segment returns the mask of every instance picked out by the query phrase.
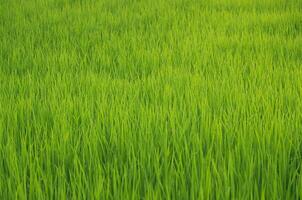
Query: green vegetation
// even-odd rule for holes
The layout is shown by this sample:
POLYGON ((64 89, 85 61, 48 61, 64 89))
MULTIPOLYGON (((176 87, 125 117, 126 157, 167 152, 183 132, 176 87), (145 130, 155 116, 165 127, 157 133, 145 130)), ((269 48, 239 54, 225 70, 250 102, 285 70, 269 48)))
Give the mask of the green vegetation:
POLYGON ((204 199, 302 199, 302 0, 98 0, 0 0, 0 199, 204 199))

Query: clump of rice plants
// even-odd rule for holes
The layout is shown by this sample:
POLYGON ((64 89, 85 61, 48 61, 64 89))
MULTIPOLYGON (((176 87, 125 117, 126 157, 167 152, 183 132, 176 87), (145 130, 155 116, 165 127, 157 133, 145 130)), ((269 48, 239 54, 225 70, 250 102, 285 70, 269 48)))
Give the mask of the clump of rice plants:
POLYGON ((302 0, 163 0, 0 0, 0 199, 190 199, 302 199, 301 158, 302 152, 302 0))

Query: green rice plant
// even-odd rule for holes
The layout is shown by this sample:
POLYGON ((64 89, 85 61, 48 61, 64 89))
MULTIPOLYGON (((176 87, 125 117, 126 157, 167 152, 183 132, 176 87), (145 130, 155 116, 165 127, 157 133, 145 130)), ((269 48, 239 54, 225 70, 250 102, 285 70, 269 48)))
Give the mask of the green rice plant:
POLYGON ((302 157, 302 0, 163 0, 8 0, 0 0, 0 199, 207 199, 302 199, 301 161, 302 157))

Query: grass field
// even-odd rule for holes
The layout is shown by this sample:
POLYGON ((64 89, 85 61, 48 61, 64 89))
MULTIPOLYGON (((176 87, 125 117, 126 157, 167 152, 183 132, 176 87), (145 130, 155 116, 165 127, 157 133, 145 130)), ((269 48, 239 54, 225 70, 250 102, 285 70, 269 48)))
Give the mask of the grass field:
POLYGON ((302 15, 302 0, 91 0, 0 0, 0 199, 180 199, 302 199, 302 15))

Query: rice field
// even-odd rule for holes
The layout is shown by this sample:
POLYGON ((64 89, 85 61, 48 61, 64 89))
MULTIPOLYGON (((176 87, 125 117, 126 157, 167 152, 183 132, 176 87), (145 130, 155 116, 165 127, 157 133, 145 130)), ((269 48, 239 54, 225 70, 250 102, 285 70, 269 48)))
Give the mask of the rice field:
POLYGON ((171 199, 302 199, 302 4, 300 0, 0 0, 0 200, 17 199, 171 199))

